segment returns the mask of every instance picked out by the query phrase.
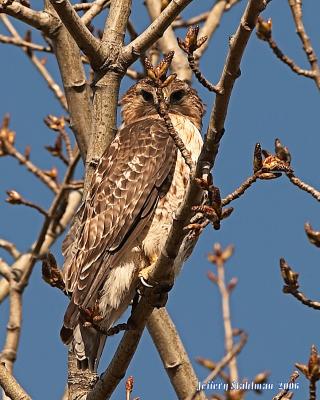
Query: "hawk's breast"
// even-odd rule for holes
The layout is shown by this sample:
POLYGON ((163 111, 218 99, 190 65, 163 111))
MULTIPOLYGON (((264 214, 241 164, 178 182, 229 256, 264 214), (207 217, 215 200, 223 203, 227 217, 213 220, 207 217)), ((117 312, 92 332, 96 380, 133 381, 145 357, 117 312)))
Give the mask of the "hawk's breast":
MULTIPOLYGON (((147 257, 151 260, 160 255, 161 250, 164 245, 173 220, 173 215, 181 203, 184 197, 189 180, 190 170, 186 164, 180 152, 178 151, 176 164, 171 186, 166 194, 159 202, 149 230, 147 235, 143 241, 143 249, 147 257)), ((196 126, 186 117, 174 114, 169 114, 175 129, 178 133, 184 144, 191 154, 193 162, 196 162, 199 156, 202 147, 203 141, 200 133, 196 126)))

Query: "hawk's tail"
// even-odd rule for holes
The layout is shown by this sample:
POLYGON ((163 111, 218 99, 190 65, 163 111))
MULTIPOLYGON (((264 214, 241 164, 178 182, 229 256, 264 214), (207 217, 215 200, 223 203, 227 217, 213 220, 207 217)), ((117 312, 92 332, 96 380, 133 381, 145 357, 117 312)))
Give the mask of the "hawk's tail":
POLYGON ((88 326, 83 326, 83 324, 79 323, 79 307, 71 300, 64 317, 64 323, 60 333, 61 338, 64 343, 71 346, 76 356, 78 363, 78 369, 89 369, 95 372, 97 369, 98 365, 106 340, 106 336, 99 332, 95 328, 88 326))
POLYGON ((88 369, 88 368, 92 371, 96 372, 98 365, 106 340, 106 336, 96 330, 92 327, 86 327, 80 324, 78 324, 73 332, 73 337, 72 346, 78 362, 78 368, 81 369, 88 369))

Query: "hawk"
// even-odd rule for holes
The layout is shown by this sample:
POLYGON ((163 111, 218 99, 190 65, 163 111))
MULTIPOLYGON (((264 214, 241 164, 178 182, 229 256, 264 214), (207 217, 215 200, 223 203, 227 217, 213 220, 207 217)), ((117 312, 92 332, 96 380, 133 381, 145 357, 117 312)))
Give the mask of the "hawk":
MULTIPOLYGON (((72 343, 80 367, 96 370, 106 337, 92 326, 87 326, 81 322, 81 309, 98 308, 100 319, 99 326, 106 331, 117 321, 127 308, 134 297, 138 282, 143 270, 155 262, 163 247, 172 224, 173 216, 183 199, 189 179, 189 169, 169 133, 164 122, 158 115, 156 89, 152 79, 143 79, 130 88, 121 100, 123 122, 113 141, 100 160, 91 182, 87 195, 79 209, 62 248, 65 259, 63 271, 66 289, 71 298, 65 314, 61 337, 66 344, 72 343)), ((201 128, 204 106, 196 91, 183 81, 176 79, 162 90, 173 125, 191 154, 194 161, 198 158, 202 145, 201 128)))

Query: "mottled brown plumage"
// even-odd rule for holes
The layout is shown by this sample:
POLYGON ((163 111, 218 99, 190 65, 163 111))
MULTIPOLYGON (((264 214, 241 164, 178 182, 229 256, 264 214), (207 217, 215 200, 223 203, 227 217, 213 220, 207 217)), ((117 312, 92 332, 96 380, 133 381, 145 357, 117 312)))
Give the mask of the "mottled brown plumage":
MULTIPOLYGON (((101 317, 101 327, 108 329, 118 319, 128 306, 134 295, 139 272, 157 257, 164 243, 172 222, 172 215, 182 201, 189 178, 189 171, 167 130, 164 122, 159 118, 155 104, 157 99, 152 81, 146 79, 131 87, 121 101, 123 123, 114 140, 101 159, 91 182, 88 193, 63 244, 65 284, 71 296, 71 300, 64 317, 64 326, 61 332, 62 340, 68 344, 71 340, 78 358, 83 364, 95 369, 106 338, 92 328, 81 326, 79 307, 86 309, 93 308, 97 303, 101 317)), ((203 113, 203 105, 195 91, 182 81, 176 80, 163 90, 173 124, 195 160, 199 154, 202 142, 199 130, 203 113)))

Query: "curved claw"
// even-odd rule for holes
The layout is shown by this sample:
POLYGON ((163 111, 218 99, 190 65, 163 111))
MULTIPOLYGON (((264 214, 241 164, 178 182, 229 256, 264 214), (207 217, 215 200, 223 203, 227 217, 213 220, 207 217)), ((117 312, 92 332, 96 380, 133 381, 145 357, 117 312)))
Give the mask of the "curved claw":
POLYGON ((142 284, 144 286, 149 288, 153 288, 154 286, 148 283, 143 276, 139 276, 140 281, 142 284))

